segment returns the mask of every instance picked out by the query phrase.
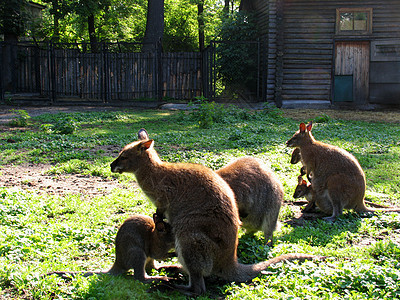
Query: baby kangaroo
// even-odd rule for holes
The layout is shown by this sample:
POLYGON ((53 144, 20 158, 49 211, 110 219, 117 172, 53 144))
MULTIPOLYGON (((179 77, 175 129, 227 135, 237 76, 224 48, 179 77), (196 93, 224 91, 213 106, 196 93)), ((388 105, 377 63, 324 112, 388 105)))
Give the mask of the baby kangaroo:
POLYGON ((270 239, 272 245, 273 231, 275 230, 281 205, 284 197, 283 186, 273 172, 262 162, 258 159, 250 157, 244 157, 238 159, 230 164, 216 171, 229 185, 233 191, 235 195, 240 217, 242 222, 242 226, 251 234, 262 229, 266 242, 270 239))
POLYGON ((162 278, 157 276, 149 276, 145 273, 155 269, 154 260, 161 260, 175 255, 169 252, 174 246, 174 240, 170 224, 164 222, 158 214, 154 214, 153 219, 147 216, 141 215, 135 215, 124 221, 117 233, 115 241, 115 252, 116 256, 115 261, 108 273, 114 275, 125 273, 130 269, 134 269, 134 278, 143 282, 146 282, 162 278))
MULTIPOLYGON (((82 272, 82 275, 86 277, 96 274, 104 274, 117 275, 125 273, 130 269, 134 269, 134 278, 143 282, 148 282, 157 279, 165 279, 165 277, 155 276, 148 276, 145 272, 155 268, 154 259, 159 260, 174 256, 174 254, 169 252, 174 246, 174 240, 170 224, 164 222, 157 214, 153 214, 153 219, 144 215, 135 215, 130 217, 122 224, 117 233, 115 241, 115 254, 116 256, 114 264, 108 272, 82 272)), ((67 275, 75 275, 81 272, 52 272, 47 275, 55 274, 64 277, 70 277, 67 275)), ((165 268, 169 267, 173 270, 175 266, 166 266, 165 268)))
MULTIPOLYGON (((301 160, 306 169, 307 176, 311 175, 311 184, 316 198, 315 204, 322 210, 332 216, 324 218, 328 221, 334 221, 338 216, 342 214, 343 209, 353 209, 358 213, 375 211, 366 207, 364 201, 366 182, 364 173, 359 163, 355 157, 346 151, 338 147, 317 141, 311 133, 312 127, 311 121, 307 126, 302 122, 299 129, 287 143, 288 147, 300 148, 301 160)), ((391 208, 381 210, 388 211, 400 211, 400 209, 391 208)))
POLYGON ((237 255, 239 216, 233 192, 227 183, 216 173, 210 169, 201 165, 186 163, 170 163, 161 161, 153 146, 154 141, 149 139, 146 131, 143 129, 138 132, 139 140, 125 146, 111 165, 111 172, 131 172, 135 174, 138 184, 156 206, 160 213, 164 213, 172 227, 178 259, 189 276, 189 284, 185 286, 177 286, 178 290, 188 295, 195 295, 204 294, 206 290, 204 277, 214 275, 230 281, 244 282, 253 278, 270 265, 279 261, 295 259, 313 259, 317 256, 302 254, 287 254, 253 265, 243 265, 238 262, 237 255))

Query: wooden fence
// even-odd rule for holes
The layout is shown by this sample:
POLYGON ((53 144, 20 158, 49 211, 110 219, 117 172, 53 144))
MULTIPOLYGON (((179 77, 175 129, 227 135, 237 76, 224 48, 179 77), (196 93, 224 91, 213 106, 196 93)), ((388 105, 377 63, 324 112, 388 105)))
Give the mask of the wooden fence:
POLYGON ((159 100, 165 97, 177 99, 192 99, 203 94, 202 75, 202 57, 200 52, 180 53, 162 53, 156 45, 153 52, 122 51, 115 47, 107 47, 103 46, 101 51, 94 53, 87 52, 82 45, 72 44, 67 46, 55 44, 38 45, 32 44, 22 44, 14 45, 4 43, 0 45, 0 62, 3 67, 0 76, 0 96, 4 97, 5 93, 30 94, 49 99, 54 102, 67 99, 72 100, 86 100, 110 103, 114 101, 159 100))

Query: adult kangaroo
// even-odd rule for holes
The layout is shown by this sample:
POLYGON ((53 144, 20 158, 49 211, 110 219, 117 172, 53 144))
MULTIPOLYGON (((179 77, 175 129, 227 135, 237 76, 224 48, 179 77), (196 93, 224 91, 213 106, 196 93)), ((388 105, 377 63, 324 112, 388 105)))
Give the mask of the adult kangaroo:
POLYGON ((111 172, 129 172, 134 173, 138 183, 144 192, 156 206, 160 213, 164 213, 172 227, 173 234, 175 238, 175 247, 178 259, 189 276, 189 284, 185 286, 176 286, 178 290, 188 295, 198 295, 206 292, 204 277, 211 275, 215 275, 230 281, 244 282, 255 277, 263 270, 272 264, 285 260, 300 259, 313 259, 317 256, 302 254, 286 254, 254 265, 245 265, 238 263, 237 256, 239 217, 233 192, 227 183, 216 173, 210 169, 201 165, 186 163, 170 163, 161 161, 154 147, 154 141, 149 139, 146 131, 142 129, 138 132, 139 140, 129 144, 124 147, 117 158, 111 164, 111 172))
POLYGON ((224 167, 216 171, 229 185, 235 194, 236 201, 239 211, 239 215, 243 226, 247 232, 252 233, 262 230, 266 241, 270 240, 272 246, 273 240, 273 232, 276 228, 280 209, 284 196, 283 186, 277 177, 261 160, 251 157, 241 157, 224 167))
MULTIPOLYGON (((376 211, 366 207, 364 201, 366 186, 366 181, 364 173, 357 159, 350 153, 338 147, 318 141, 314 138, 311 132, 312 128, 312 121, 307 126, 303 123, 300 124, 299 129, 286 143, 288 147, 294 147, 300 149, 301 160, 306 169, 307 176, 311 178, 311 185, 313 190, 314 196, 318 200, 314 203, 324 211, 332 215, 323 219, 329 221, 334 221, 338 216, 342 214, 343 209, 354 209, 357 213, 376 211)), ((400 209, 393 208, 387 209, 379 209, 382 211, 400 211, 400 209)))

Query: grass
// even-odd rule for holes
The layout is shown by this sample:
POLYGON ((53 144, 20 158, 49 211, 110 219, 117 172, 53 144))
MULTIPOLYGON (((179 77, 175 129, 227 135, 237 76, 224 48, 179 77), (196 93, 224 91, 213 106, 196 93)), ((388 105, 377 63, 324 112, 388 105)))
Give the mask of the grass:
MULTIPOLYGON (((207 119, 207 128, 200 129, 198 116, 188 113, 153 110, 149 111, 129 111, 47 114, 30 118, 26 130, 4 130, 0 143, 0 166, 44 163, 53 165, 48 174, 82 174, 107 178, 114 176, 126 184, 136 179, 129 175, 111 174, 109 165, 124 145, 136 139, 137 130, 143 127, 147 129, 162 159, 172 162, 182 161, 200 163, 216 169, 241 156, 250 155, 258 157, 265 161, 279 177, 285 188, 285 200, 291 201, 300 165, 290 165, 291 149, 285 148, 285 143, 298 128, 298 121, 287 117, 278 110, 269 108, 258 112, 226 108, 218 110, 218 115, 207 119), (51 127, 71 120, 78 129, 69 134, 47 130, 51 127), (16 143, 2 143, 8 139, 13 139, 16 143)), ((131 275, 115 277, 104 275, 85 278, 78 276, 68 282, 54 276, 42 276, 51 271, 67 270, 71 271, 106 270, 112 265, 114 257, 113 241, 119 225, 131 214, 138 213, 150 215, 155 209, 140 189, 116 189, 109 195, 92 198, 75 195, 59 196, 12 188, 0 187, 0 298, 29 299, 186 299, 175 292, 147 292, 150 286, 133 280, 131 275)), ((251 237, 241 231, 238 252, 240 260, 245 263, 252 263, 285 253, 300 252, 329 256, 326 262, 286 263, 273 266, 253 281, 245 284, 223 283, 212 279, 207 282, 208 294, 200 299, 220 297, 231 299, 400 299, 400 219, 397 213, 380 214, 369 218, 362 218, 348 210, 334 225, 321 220, 307 221, 304 226, 294 227, 284 222, 294 217, 293 206, 283 206, 280 216, 282 228, 274 234, 274 248, 266 247, 261 232, 251 237)), ((313 128, 314 136, 319 140, 340 146, 355 155, 364 169, 367 179, 366 199, 382 204, 400 205, 400 124, 339 119, 324 112, 312 119, 319 122, 313 128)))

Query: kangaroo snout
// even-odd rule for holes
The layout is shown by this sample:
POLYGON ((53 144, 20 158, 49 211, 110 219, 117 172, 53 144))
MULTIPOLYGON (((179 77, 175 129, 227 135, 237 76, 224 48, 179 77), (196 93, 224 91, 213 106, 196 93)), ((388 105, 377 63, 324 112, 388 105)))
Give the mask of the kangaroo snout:
POLYGON ((122 169, 118 167, 118 163, 117 160, 115 160, 110 164, 111 170, 111 172, 116 173, 123 173, 123 170, 122 169))

